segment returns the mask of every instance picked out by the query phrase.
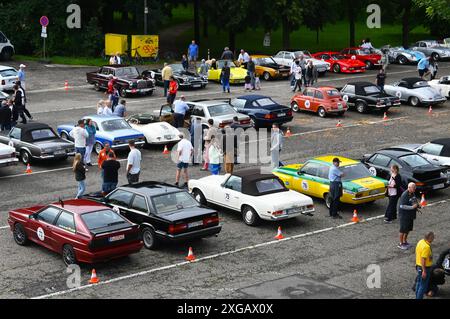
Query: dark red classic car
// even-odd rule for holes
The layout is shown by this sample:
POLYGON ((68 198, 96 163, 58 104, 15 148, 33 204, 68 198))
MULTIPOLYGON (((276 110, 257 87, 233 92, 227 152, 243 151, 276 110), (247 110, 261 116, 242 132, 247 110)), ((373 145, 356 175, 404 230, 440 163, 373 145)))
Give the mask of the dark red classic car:
POLYGON ((353 47, 351 48, 342 49, 341 54, 348 59, 355 59, 361 61, 366 64, 366 69, 371 69, 377 66, 382 66, 382 60, 381 62, 382 57, 380 53, 379 53, 373 49, 364 48, 360 47, 353 47))
POLYGON ((135 66, 114 65, 112 66, 103 66, 97 71, 87 73, 87 83, 92 84, 96 90, 107 90, 109 81, 113 78, 114 80, 114 84, 117 88, 121 96, 125 97, 132 94, 143 94, 152 95, 155 89, 155 81, 153 78, 151 71, 143 71, 141 74, 135 66))
POLYGON ((17 209, 9 212, 8 222, 14 238, 17 244, 22 246, 27 245, 30 241, 62 255, 65 265, 84 263, 92 264, 122 257, 139 252, 143 246, 138 226, 132 223, 110 208, 102 204, 89 200, 68 200, 48 205, 17 209))

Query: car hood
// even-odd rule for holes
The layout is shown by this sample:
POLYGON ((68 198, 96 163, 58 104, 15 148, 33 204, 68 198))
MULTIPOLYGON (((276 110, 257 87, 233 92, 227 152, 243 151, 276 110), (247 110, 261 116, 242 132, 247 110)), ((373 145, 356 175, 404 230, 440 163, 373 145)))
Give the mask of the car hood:
POLYGON ((58 149, 72 147, 74 146, 74 144, 70 142, 68 142, 62 139, 55 139, 51 140, 48 140, 35 142, 33 143, 34 145, 43 149, 51 148, 58 149))
POLYGON ((438 98, 439 99, 444 97, 435 89, 431 87, 424 87, 420 88, 412 89, 411 92, 422 98, 426 98, 430 99, 434 98, 438 98))
POLYGON ((160 217, 172 222, 204 216, 208 216, 214 213, 216 213, 216 211, 211 209, 200 207, 194 207, 190 208, 186 208, 175 211, 159 214, 157 215, 160 217))
POLYGON ((245 79, 245 78, 247 75, 247 70, 243 68, 237 67, 233 67, 235 68, 231 68, 230 77, 233 79, 245 79))
POLYGON ((135 129, 141 132, 147 132, 152 133, 155 135, 161 134, 165 135, 169 135, 168 134, 177 136, 180 134, 179 130, 174 127, 168 123, 164 122, 156 122, 158 123, 142 124, 134 124, 130 123, 131 126, 135 129))
POLYGON ((269 68, 277 70, 289 70, 291 69, 287 67, 276 63, 268 63, 264 64, 261 64, 260 67, 267 68, 269 68))
POLYGON ((307 62, 312 61, 314 66, 329 66, 329 63, 315 58, 305 58, 305 59, 307 62))
POLYGON ((368 177, 363 178, 350 181, 343 181, 343 186, 344 188, 353 192, 357 192, 362 188, 368 189, 369 190, 373 190, 386 187, 388 181, 375 177, 368 176, 368 177))
POLYGON ((411 50, 399 50, 400 52, 409 54, 410 55, 414 57, 418 60, 419 60, 425 57, 425 54, 419 51, 411 50))
MULTIPOLYGON (((230 176, 228 175, 212 175, 210 176, 209 176, 199 179, 198 182, 205 183, 213 185, 220 185, 225 182, 225 180, 230 176)), ((192 180, 192 182, 195 182, 195 180, 192 180)))
POLYGON ((341 59, 343 60, 338 60, 337 62, 344 66, 349 67, 365 67, 365 63, 362 62, 358 60, 346 59, 341 59))
POLYGON ((101 132, 103 133, 114 138, 133 137, 138 137, 142 136, 142 133, 135 129, 131 129, 133 128, 129 129, 125 129, 117 130, 109 132, 101 132))
POLYGON ((194 73, 187 71, 176 71, 178 72, 174 72, 174 75, 181 77, 186 77, 192 79, 200 79, 202 78, 198 75, 194 73))
POLYGON ((3 155, 10 154, 14 152, 15 152, 15 148, 12 147, 8 145, 2 144, 0 144, 0 155, 3 155))

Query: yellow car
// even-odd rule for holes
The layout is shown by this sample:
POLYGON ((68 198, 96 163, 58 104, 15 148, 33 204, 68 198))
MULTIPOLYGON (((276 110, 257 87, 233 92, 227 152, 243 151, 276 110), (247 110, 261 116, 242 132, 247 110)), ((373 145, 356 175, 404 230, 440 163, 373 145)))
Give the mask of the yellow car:
POLYGON ((209 64, 211 65, 208 76, 208 80, 213 81, 220 82, 221 71, 223 67, 225 62, 227 61, 230 68, 230 84, 241 84, 245 83, 245 78, 247 75, 247 70, 236 66, 232 61, 222 60, 218 60, 215 64, 211 62, 209 64))
POLYGON ((274 174, 283 180, 287 188, 315 197, 324 199, 328 208, 331 201, 329 194, 330 182, 328 178, 329 170, 332 165, 333 159, 337 157, 342 161, 340 169, 344 174, 342 181, 343 183, 343 195, 341 198, 341 202, 349 204, 360 204, 373 202, 377 200, 385 198, 385 194, 388 183, 386 180, 373 176, 365 165, 361 162, 346 158, 337 156, 326 156, 322 157, 318 157, 308 161, 304 164, 297 164, 285 166, 274 170, 274 174))
POLYGON ((260 78, 266 81, 277 79, 287 79, 290 75, 290 68, 279 64, 270 56, 266 55, 252 55, 251 57, 255 63, 256 69, 256 74, 260 76, 260 78))

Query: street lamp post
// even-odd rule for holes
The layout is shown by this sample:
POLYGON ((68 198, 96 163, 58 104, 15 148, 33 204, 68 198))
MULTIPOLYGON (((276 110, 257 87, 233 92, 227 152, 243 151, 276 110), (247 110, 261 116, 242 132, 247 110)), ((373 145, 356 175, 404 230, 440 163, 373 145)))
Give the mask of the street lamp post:
POLYGON ((144 0, 144 34, 147 35, 148 33, 148 21, 147 21, 149 10, 147 3, 147 0, 144 0))

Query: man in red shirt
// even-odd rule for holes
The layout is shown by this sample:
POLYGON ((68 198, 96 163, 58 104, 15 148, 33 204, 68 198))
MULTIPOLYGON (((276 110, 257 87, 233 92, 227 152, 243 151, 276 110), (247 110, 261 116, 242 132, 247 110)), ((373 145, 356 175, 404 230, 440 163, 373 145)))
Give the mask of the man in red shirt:
POLYGON ((170 76, 169 92, 167 99, 167 103, 171 106, 172 106, 175 100, 177 94, 178 88, 178 84, 174 77, 172 76, 171 78, 170 76))
POLYGON ((109 79, 108 84, 107 94, 111 94, 110 95, 114 93, 114 89, 115 81, 114 77, 111 73, 111 75, 109 75, 109 79))
POLYGON ((114 155, 114 159, 116 159, 115 153, 114 152, 111 148, 109 143, 105 142, 104 147, 100 152, 98 156, 98 166, 101 171, 102 169, 102 165, 104 161, 108 158, 108 155, 111 151, 114 155))

